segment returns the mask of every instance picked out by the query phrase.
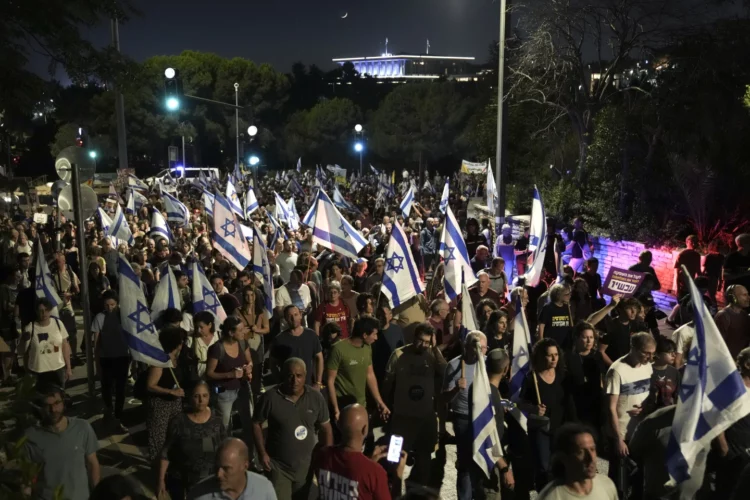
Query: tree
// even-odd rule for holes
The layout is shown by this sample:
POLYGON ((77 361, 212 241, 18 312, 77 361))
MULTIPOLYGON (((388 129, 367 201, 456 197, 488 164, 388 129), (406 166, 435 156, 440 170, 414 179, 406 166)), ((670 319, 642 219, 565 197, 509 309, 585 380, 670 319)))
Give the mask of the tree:
POLYGON ((648 59, 652 49, 663 44, 678 25, 697 15, 697 2, 680 0, 550 0, 531 4, 528 15, 521 19, 520 32, 526 33, 510 65, 510 93, 517 94, 517 102, 531 102, 547 108, 550 113, 548 122, 553 123, 567 118, 578 142, 578 165, 576 176, 581 181, 586 171, 587 150, 593 139, 594 119, 599 112, 622 93, 643 91, 637 83, 631 84, 629 77, 644 59, 648 59))
POLYGON ((322 101, 309 110, 297 112, 290 119, 284 130, 285 148, 285 156, 290 161, 294 161, 301 156, 315 161, 328 162, 339 162, 348 157, 347 153, 351 148, 353 141, 352 131, 354 127, 362 118, 360 110, 348 99, 337 98, 322 101))
POLYGON ((54 74, 57 68, 63 68, 72 79, 82 81, 93 75, 107 81, 119 80, 123 78, 130 62, 108 46, 100 50, 81 36, 80 29, 92 27, 104 19, 117 18, 124 22, 134 11, 129 1, 118 0, 107 2, 99 2, 95 0, 39 0, 31 2, 1 2, 0 7, 0 58, 3 62, 3 70, 0 74, 0 102, 28 109, 43 89, 43 80, 26 69, 31 52, 40 54, 49 61, 50 74, 54 74))
POLYGON ((368 130, 372 131, 371 140, 372 148, 380 155, 385 158, 419 162, 437 159, 456 152, 456 139, 464 129, 470 115, 471 99, 465 98, 459 93, 456 84, 448 82, 436 82, 434 83, 418 83, 400 86, 387 95, 373 115, 368 130))

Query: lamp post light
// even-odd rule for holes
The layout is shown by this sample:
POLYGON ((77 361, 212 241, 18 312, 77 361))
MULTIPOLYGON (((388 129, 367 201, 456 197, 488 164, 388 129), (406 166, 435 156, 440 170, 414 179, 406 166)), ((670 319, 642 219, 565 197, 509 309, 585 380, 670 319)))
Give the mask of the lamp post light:
POLYGON ((355 145, 355 151, 359 152, 360 160, 360 167, 359 172, 360 178, 363 174, 363 152, 364 148, 363 143, 363 135, 364 137, 363 126, 360 124, 356 124, 354 128, 355 133, 358 137, 358 141, 355 145))
POLYGON ((94 167, 96 171, 96 164, 97 152, 93 150, 90 150, 88 154, 90 158, 92 158, 94 161, 94 167))
POLYGON ((247 130, 248 134, 250 137, 254 137, 256 136, 258 132, 258 128, 254 125, 250 125, 247 130))

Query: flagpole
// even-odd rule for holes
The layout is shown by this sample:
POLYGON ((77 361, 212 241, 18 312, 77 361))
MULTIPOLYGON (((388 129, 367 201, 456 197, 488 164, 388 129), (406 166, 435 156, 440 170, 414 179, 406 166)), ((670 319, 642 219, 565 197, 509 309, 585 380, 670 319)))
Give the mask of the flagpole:
POLYGON ((74 217, 77 230, 76 233, 77 241, 80 278, 81 299, 81 303, 83 311, 83 332, 86 351, 87 365, 87 376, 89 397, 95 398, 95 380, 93 346, 90 332, 91 318, 88 283, 88 272, 85 251, 85 241, 84 220, 81 202, 81 197, 79 165, 75 162, 72 166, 72 177, 71 181, 73 198, 74 217))

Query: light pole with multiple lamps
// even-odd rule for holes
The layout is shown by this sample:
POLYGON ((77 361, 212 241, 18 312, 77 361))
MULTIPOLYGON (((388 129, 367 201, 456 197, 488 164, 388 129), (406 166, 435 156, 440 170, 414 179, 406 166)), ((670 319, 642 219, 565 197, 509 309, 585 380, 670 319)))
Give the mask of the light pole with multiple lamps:
POLYGON ((364 147, 363 136, 364 138, 363 126, 360 124, 356 124, 354 128, 356 135, 357 133, 358 140, 354 146, 355 151, 359 153, 360 163, 360 167, 359 172, 360 178, 363 174, 363 153, 364 147))
MULTIPOLYGON (((254 178, 253 186, 257 186, 257 171, 258 165, 260 161, 257 155, 254 154, 249 157, 248 162, 252 169, 254 178)), ((250 138, 250 142, 252 143, 258 133, 258 128, 254 125, 250 125, 247 130, 248 135, 250 138)))

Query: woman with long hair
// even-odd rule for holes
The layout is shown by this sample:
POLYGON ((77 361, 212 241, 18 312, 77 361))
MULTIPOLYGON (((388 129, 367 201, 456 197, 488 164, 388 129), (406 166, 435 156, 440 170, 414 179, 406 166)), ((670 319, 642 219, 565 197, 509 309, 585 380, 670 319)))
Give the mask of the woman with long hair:
POLYGON ((168 424, 172 418, 180 414, 185 393, 178 368, 179 355, 182 348, 182 332, 180 328, 169 327, 162 330, 159 334, 159 341, 163 349, 168 354, 173 368, 163 368, 156 366, 150 366, 147 373, 146 386, 149 396, 146 423, 148 431, 148 445, 149 459, 154 461, 160 456, 166 437, 168 424))
POLYGON ((246 341, 247 327, 239 318, 230 315, 221 326, 221 339, 209 348, 208 353, 206 376, 211 381, 217 395, 216 402, 216 408, 226 430, 231 433, 231 415, 233 407, 237 405, 239 410, 243 429, 246 436, 246 443, 251 444, 250 436, 251 432, 250 406, 251 402, 249 382, 252 377, 253 364, 249 346, 246 341))
POLYGON ((578 417, 582 423, 589 425, 596 431, 601 428, 601 417, 603 405, 603 376, 606 372, 606 367, 601 353, 598 348, 598 335, 594 326, 585 322, 579 322, 574 329, 574 346, 566 355, 566 361, 567 369, 565 382, 574 404, 578 417))
POLYGON ((263 302, 256 294, 256 289, 252 286, 245 286, 242 291, 243 302, 241 306, 234 311, 234 316, 241 320, 247 329, 247 342, 250 348, 253 366, 252 382, 253 396, 257 399, 260 395, 262 383, 262 368, 264 356, 264 336, 270 332, 269 321, 265 313, 263 302))
POLYGON ((96 262, 90 262, 88 271, 89 293, 89 298, 91 313, 94 316, 103 311, 102 294, 106 291, 110 289, 110 283, 107 277, 102 272, 100 265, 96 262))
POLYGON ((498 306, 492 299, 487 298, 480 300, 480 301, 475 310, 476 314, 477 325, 478 329, 484 331, 486 323, 489 319, 492 312, 498 309, 498 306))
POLYGON ((186 361, 189 363, 195 363, 195 369, 187 369, 191 373, 195 373, 196 382, 199 380, 206 380, 206 371, 209 348, 219 340, 215 327, 215 316, 209 311, 202 311, 197 313, 193 317, 193 322, 194 330, 192 335, 187 337, 186 344, 186 361))
POLYGON ((158 499, 168 492, 172 500, 184 500, 187 492, 196 484, 209 476, 214 469, 215 455, 221 442, 228 436, 219 416, 214 415, 209 405, 210 395, 210 386, 204 381, 200 381, 190 391, 190 410, 172 419, 168 427, 166 440, 161 455, 158 482, 156 491, 158 499))
POLYGON ((484 332, 487 338, 488 351, 499 348, 507 350, 511 345, 511 337, 508 331, 508 315, 503 311, 498 309, 491 313, 486 323, 484 332))
POLYGON ((540 492, 550 479, 550 462, 552 437, 558 428, 566 421, 575 420, 575 409, 565 387, 560 346, 551 338, 543 338, 534 344, 531 354, 531 369, 525 379, 521 391, 521 409, 530 414, 528 425, 528 434, 531 446, 536 490, 540 492))

